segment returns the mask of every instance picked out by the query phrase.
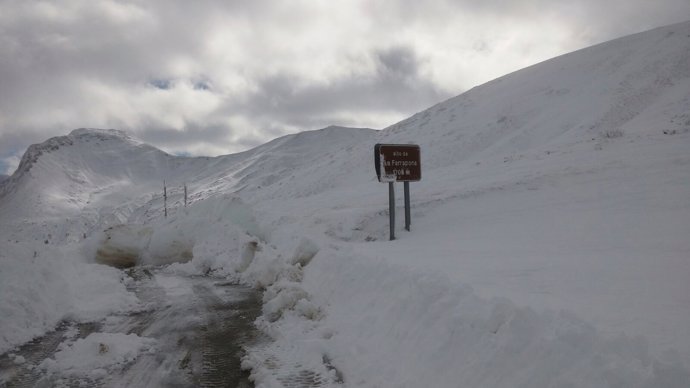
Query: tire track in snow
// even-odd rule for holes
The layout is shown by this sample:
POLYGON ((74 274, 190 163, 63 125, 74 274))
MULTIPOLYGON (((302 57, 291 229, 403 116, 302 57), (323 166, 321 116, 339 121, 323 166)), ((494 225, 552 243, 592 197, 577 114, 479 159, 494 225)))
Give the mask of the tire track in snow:
POLYGON ((51 386, 45 380, 41 370, 34 367, 46 359, 52 357, 58 350, 60 344, 66 340, 74 340, 86 337, 99 329, 100 325, 94 322, 84 323, 76 323, 64 321, 56 329, 23 345, 16 351, 11 351, 0 356, 0 388, 25 388, 40 386, 51 386), (18 365, 14 363, 10 353, 24 358, 24 362, 18 365))
POLYGON ((65 322, 52 332, 0 357, 0 387, 16 388, 43 386, 86 387, 136 386, 149 387, 254 387, 248 378, 249 373, 241 370, 241 358, 244 353, 244 346, 259 340, 258 332, 252 323, 261 312, 261 296, 253 289, 205 276, 180 276, 161 273, 160 269, 136 267, 126 271, 134 280, 127 287, 137 295, 146 309, 125 315, 114 315, 100 323, 77 324, 65 322), (107 376, 96 380, 85 375, 63 375, 59 373, 48 376, 39 368, 32 367, 49 358, 54 358, 62 343, 70 343, 99 331, 114 333, 133 334, 158 340, 155 353, 141 353, 133 362, 110 369, 107 376), (156 276, 161 276, 189 292, 171 295, 157 280, 156 276), (17 365, 9 354, 24 357, 25 363, 17 365))
POLYGON ((111 380, 117 384, 180 387, 252 387, 247 372, 241 370, 241 358, 244 351, 242 347, 258 339, 257 332, 253 325, 254 319, 260 314, 261 308, 260 296, 250 288, 222 281, 215 278, 199 276, 186 277, 163 274, 189 291, 178 295, 168 295, 154 279, 158 275, 146 276, 138 280, 137 291, 143 302, 156 307, 152 312, 146 312, 126 325, 125 331, 159 340, 159 349, 156 355, 142 355, 122 376, 111 380))

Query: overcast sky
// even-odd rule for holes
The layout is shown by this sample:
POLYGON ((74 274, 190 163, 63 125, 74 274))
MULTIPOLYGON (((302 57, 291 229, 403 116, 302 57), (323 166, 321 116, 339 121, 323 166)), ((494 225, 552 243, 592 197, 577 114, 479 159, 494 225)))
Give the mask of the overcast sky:
POLYGON ((690 19, 690 0, 381 0, 196 0, 119 0, 115 1, 77 0, 54 1, 0 0, 0 174, 13 172, 27 146, 81 127, 124 129, 148 143, 175 154, 216 155, 241 151, 288 133, 334 125, 383 128, 443 100, 501 75, 561 54, 624 35, 690 19))

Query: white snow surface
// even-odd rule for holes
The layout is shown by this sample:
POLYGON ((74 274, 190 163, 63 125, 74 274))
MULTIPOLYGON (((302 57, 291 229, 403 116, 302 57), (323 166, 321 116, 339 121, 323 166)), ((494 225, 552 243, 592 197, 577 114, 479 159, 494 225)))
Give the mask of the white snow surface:
POLYGON ((89 376, 95 378, 106 376, 111 369, 122 368, 135 360, 143 352, 155 352, 156 341, 150 338, 140 337, 135 334, 109 333, 93 333, 85 338, 77 340, 64 346, 51 358, 45 360, 37 366, 50 375, 58 372, 65 375, 89 376))
MULTIPOLYGON (((82 129, 29 148, 15 174, 0 185, 0 353, 52 329, 61 319, 94 320, 114 312, 141 308, 124 287, 122 272, 94 262, 98 254, 127 255, 144 264, 168 265, 171 271, 224 274, 264 289, 264 312, 256 323, 274 341, 249 348, 244 363, 259 387, 295 386, 308 379, 315 386, 387 387, 452 386, 511 387, 687 387, 690 379, 690 43, 690 21, 634 35, 568 54, 489 82, 380 131, 334 127, 287 136, 243 153, 213 158, 190 158, 170 156, 117 130, 82 129), (375 143, 413 143, 421 145, 423 181, 412 184, 412 232, 403 232, 402 190, 398 189, 398 241, 388 241, 387 187, 375 179, 372 152, 375 143), (163 217, 163 180, 167 188, 168 217, 163 217), (183 204, 183 185, 189 188, 189 206, 183 204)), ((168 292, 185 292, 170 283, 168 292)))
POLYGON ((134 310, 140 308, 137 298, 127 291, 123 282, 124 274, 116 269, 91 263, 84 262, 80 253, 72 246, 48 247, 42 243, 16 243, 3 240, 0 256, 0 352, 4 352, 13 346, 22 343, 53 329, 61 320, 72 319, 79 321, 87 321, 98 320, 107 314, 134 310))

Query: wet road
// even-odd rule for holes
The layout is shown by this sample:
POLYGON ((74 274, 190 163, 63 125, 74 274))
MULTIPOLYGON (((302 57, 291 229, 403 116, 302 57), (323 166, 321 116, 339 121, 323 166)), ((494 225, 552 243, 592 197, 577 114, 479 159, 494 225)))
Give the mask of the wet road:
POLYGON ((134 279, 128 287, 137 294, 145 307, 139 312, 123 315, 114 315, 98 323, 78 324, 65 322, 54 331, 23 346, 12 354, 25 358, 25 362, 18 365, 6 354, 0 356, 0 387, 122 387, 127 386, 150 387, 253 387, 246 372, 241 370, 240 365, 244 345, 249 345, 261 340, 252 323, 261 311, 260 295, 253 289, 210 277, 177 275, 164 272, 160 269, 135 267, 126 271, 134 279), (155 351, 141 353, 134 361, 107 368, 107 374, 95 377, 93 373, 48 373, 36 366, 47 358, 53 358, 63 342, 68 344, 97 332, 132 334, 156 340, 155 351))

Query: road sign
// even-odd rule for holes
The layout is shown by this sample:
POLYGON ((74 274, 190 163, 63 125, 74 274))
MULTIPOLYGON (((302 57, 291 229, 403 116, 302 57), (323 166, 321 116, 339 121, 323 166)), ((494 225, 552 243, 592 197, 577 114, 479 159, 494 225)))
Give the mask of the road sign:
POLYGON ((377 175, 379 182, 412 182, 421 180, 421 172, 420 149, 419 145, 407 144, 375 144, 375 166, 377 175))
POLYGON ((409 182, 421 180, 421 172, 420 149, 419 145, 409 144, 375 144, 375 168, 379 182, 384 182, 389 184, 389 192, 390 240, 395 240, 395 197, 394 182, 404 182, 405 206, 405 230, 410 231, 411 222, 409 182))

